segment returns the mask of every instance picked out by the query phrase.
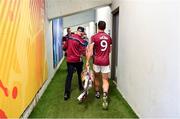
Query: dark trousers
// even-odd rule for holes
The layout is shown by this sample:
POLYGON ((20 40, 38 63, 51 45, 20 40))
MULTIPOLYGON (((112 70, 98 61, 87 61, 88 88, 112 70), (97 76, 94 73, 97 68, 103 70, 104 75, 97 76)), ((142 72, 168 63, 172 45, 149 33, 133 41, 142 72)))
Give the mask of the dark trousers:
POLYGON ((83 88, 81 79, 81 75, 83 66, 83 62, 71 63, 67 62, 67 71, 68 71, 66 80, 65 85, 65 94, 66 94, 70 95, 71 87, 71 83, 73 75, 74 69, 76 68, 78 76, 78 78, 79 90, 82 90, 83 88))

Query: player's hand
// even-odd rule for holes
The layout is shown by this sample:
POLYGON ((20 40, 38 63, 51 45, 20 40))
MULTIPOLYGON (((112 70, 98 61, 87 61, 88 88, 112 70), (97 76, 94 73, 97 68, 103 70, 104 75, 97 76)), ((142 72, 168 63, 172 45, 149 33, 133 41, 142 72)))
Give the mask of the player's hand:
POLYGON ((86 70, 90 69, 89 68, 89 62, 86 62, 86 70))

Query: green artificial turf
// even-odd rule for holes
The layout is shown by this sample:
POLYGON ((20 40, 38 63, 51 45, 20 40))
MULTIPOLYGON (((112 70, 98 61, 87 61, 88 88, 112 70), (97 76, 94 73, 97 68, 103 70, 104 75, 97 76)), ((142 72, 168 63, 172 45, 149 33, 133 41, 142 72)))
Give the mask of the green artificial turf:
POLYGON ((80 104, 77 100, 77 98, 80 94, 80 92, 78 89, 78 85, 77 74, 75 73, 73 77, 72 83, 72 87, 71 98, 65 102, 63 97, 64 91, 64 86, 67 73, 66 72, 67 66, 66 68, 66 63, 64 60, 59 69, 56 73, 54 77, 43 95, 39 101, 37 105, 32 112, 29 118, 138 118, 137 116, 130 107, 127 103, 122 97, 121 95, 116 88, 116 86, 110 80, 110 89, 109 94, 110 100, 109 109, 107 110, 103 110, 102 107, 102 97, 101 95, 101 99, 96 99, 94 96, 94 91, 92 87, 89 92, 88 97, 84 102, 80 104))

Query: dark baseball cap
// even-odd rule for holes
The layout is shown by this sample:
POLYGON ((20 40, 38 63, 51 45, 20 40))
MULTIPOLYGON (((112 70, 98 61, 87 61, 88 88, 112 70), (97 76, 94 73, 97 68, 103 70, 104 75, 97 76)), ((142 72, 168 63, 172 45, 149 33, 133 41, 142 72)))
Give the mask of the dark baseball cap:
POLYGON ((84 27, 79 26, 77 29, 77 31, 84 32, 85 31, 84 27))

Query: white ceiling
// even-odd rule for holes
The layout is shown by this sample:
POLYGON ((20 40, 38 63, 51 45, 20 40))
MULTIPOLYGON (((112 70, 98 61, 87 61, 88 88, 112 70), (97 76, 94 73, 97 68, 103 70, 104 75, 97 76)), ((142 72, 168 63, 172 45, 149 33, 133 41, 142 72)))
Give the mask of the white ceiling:
POLYGON ((46 3, 46 12, 48 16, 48 19, 52 19, 58 17, 65 16, 73 14, 87 10, 101 6, 103 6, 110 5, 112 2, 112 0, 47 0, 45 1, 46 3))

